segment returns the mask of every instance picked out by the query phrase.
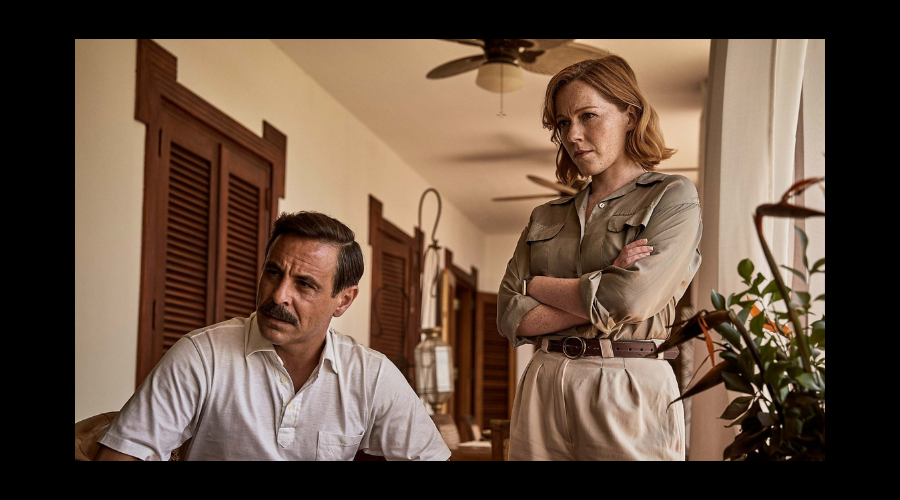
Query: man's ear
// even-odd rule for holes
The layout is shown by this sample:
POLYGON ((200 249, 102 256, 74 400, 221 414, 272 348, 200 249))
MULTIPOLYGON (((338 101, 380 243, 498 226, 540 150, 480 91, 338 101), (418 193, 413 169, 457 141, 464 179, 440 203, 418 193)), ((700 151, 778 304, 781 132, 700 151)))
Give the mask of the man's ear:
POLYGON ((338 294, 339 303, 333 314, 334 317, 340 317, 350 306, 358 295, 359 291, 358 286, 354 285, 346 288, 340 292, 338 294))

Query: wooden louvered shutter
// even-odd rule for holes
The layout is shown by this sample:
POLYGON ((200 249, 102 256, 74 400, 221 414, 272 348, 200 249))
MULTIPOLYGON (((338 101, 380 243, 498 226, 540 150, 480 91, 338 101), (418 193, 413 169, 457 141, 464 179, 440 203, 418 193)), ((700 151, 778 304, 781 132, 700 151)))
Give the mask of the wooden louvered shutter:
POLYGON ((475 416, 482 428, 490 428, 490 419, 510 419, 515 387, 515 354, 508 340, 499 334, 496 324, 497 318, 497 294, 478 293, 476 304, 476 314, 475 397, 475 416))
POLYGON ((179 113, 164 109, 161 113, 159 139, 159 170, 147 176, 149 197, 146 212, 158 214, 145 218, 146 233, 156 236, 146 241, 144 278, 152 291, 152 321, 139 346, 138 384, 178 339, 191 331, 235 317, 247 317, 255 310, 257 285, 270 223, 270 167, 234 147, 204 127, 179 113))
POLYGON ((370 244, 373 249, 372 278, 372 296, 369 346, 388 357, 414 385, 414 347, 418 344, 420 331, 419 264, 423 233, 417 230, 416 237, 410 236, 382 218, 382 203, 370 196, 370 244))
POLYGON ((263 164, 223 146, 222 155, 222 181, 220 213, 220 231, 217 322, 236 317, 248 317, 256 308, 256 292, 268 234, 268 204, 267 169, 263 164))
POLYGON ((161 155, 168 170, 160 173, 161 180, 167 188, 159 191, 157 200, 165 209, 164 238, 156 244, 164 249, 156 263, 162 272, 162 301, 156 300, 156 308, 160 309, 161 324, 153 346, 153 357, 156 361, 184 334, 209 324, 213 318, 214 298, 213 282, 215 257, 217 192, 218 143, 174 116, 164 114, 161 155))

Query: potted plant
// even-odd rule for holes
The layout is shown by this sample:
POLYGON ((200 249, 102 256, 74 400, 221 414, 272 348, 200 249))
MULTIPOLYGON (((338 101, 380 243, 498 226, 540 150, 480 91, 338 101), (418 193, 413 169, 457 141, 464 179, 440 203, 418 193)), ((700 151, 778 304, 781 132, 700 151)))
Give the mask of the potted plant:
POLYGON ((825 213, 789 203, 790 199, 810 187, 824 182, 824 178, 811 178, 798 182, 786 192, 779 203, 759 205, 754 215, 757 234, 773 278, 769 280, 756 270, 751 259, 743 259, 738 266, 738 272, 747 288, 725 296, 712 289, 711 296, 715 311, 702 311, 673 327, 672 335, 658 350, 664 350, 695 338, 705 339, 713 366, 701 379, 685 390, 678 400, 687 398, 721 384, 730 390, 742 394, 730 403, 720 418, 730 421, 727 427, 739 425, 741 431, 723 453, 724 460, 825 460, 825 315, 813 312, 813 304, 826 301, 824 293, 812 299, 808 292, 793 291, 785 286, 779 270, 784 267, 807 283, 819 275, 824 279, 825 257, 810 265, 806 257, 808 240, 803 230, 795 227, 802 245, 804 269, 798 270, 776 263, 763 236, 762 223, 765 217, 797 218, 824 217, 825 213), (709 334, 711 328, 720 333, 723 341, 715 342, 709 334))

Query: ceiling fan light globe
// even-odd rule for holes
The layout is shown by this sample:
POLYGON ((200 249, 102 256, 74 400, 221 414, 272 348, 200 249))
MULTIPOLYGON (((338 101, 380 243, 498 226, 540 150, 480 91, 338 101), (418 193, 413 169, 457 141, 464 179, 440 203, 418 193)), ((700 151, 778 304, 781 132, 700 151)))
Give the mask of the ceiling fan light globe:
POLYGON ((496 62, 490 62, 480 66, 476 80, 476 84, 483 89, 493 92, 499 93, 501 92, 506 93, 521 89, 524 85, 522 70, 519 66, 510 63, 496 62))

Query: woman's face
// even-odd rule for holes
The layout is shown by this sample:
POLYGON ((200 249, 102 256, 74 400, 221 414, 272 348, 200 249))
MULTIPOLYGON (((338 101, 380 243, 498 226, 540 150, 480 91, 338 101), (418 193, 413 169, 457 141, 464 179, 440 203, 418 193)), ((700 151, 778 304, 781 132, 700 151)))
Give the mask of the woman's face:
POLYGON ((627 167, 632 163, 625 154, 626 133, 633 129, 636 122, 636 116, 633 106, 623 111, 607 100, 593 87, 583 81, 576 81, 565 85, 559 91, 556 97, 556 118, 560 139, 567 152, 583 176, 594 176, 610 169, 627 167))

